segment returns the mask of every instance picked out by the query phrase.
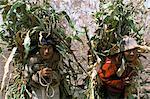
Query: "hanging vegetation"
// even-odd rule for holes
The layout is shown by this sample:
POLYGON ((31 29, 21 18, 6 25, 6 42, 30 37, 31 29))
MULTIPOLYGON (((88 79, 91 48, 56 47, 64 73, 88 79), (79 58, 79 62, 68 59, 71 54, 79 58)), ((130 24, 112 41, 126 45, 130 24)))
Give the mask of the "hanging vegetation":
MULTIPOLYGON (((94 36, 90 39, 88 37, 89 44, 88 44, 90 48, 89 53, 89 68, 95 68, 90 70, 91 74, 94 74, 96 79, 95 69, 97 68, 101 68, 99 67, 104 64, 105 60, 105 59, 108 55, 113 54, 112 51, 110 51, 111 48, 115 48, 113 49, 115 52, 115 49, 118 45, 119 47, 122 40, 125 35, 135 37, 138 42, 140 45, 143 41, 143 33, 140 32, 140 29, 141 31, 143 27, 136 28, 138 27, 134 18, 137 13, 135 8, 134 10, 134 8, 133 3, 124 4, 123 1, 124 0, 110 0, 112 1, 105 0, 101 1, 101 0, 100 1, 99 11, 98 11, 93 15, 98 26, 98 28, 95 32, 94 36)), ((94 78, 89 78, 89 86, 86 95, 88 98, 89 99, 99 98, 103 97, 103 93, 101 92, 104 90, 100 88, 97 84, 101 82, 101 81, 93 79, 94 78)))
POLYGON ((18 0, 10 2, 7 1, 9 0, 2 0, 4 1, 0 1, 1 9, 4 23, 2 26, 1 34, 1 38, 5 41, 8 42, 8 48, 11 49, 17 46, 17 50, 14 57, 14 66, 15 70, 14 72, 13 83, 9 85, 6 89, 8 99, 23 99, 26 97, 31 97, 31 93, 27 90, 27 86, 28 82, 25 82, 23 76, 22 72, 24 71, 24 67, 27 63, 30 56, 35 54, 38 50, 38 46, 39 38, 43 36, 42 33, 45 33, 46 36, 50 36, 53 41, 55 42, 56 48, 63 57, 64 70, 63 71, 67 78, 66 78, 70 85, 70 89, 75 90, 76 84, 74 80, 76 80, 78 75, 77 74, 77 70, 74 69, 79 68, 83 70, 83 72, 87 73, 79 62, 71 49, 71 44, 72 40, 77 40, 82 43, 82 41, 78 36, 77 34, 69 33, 64 33, 66 32, 64 27, 63 26, 62 21, 68 22, 67 25, 74 31, 78 32, 75 28, 75 27, 69 16, 65 11, 60 12, 56 12, 56 10, 46 1, 39 5, 38 3, 32 3, 27 0, 18 0))
POLYGON ((105 1, 104 1, 100 3, 100 7, 99 11, 95 14, 94 15, 96 21, 98 25, 98 28, 95 33, 97 34, 92 38, 90 39, 95 41, 94 44, 99 45, 94 47, 98 47, 94 49, 98 52, 98 54, 101 56, 105 56, 109 54, 109 49, 113 47, 114 45, 119 44, 122 39, 123 36, 126 35, 131 36, 136 38, 139 43, 140 43, 144 40, 142 40, 143 33, 140 33, 140 29, 143 27, 138 28, 135 22, 134 15, 135 12, 137 11, 133 10, 134 7, 132 3, 126 4, 123 3, 123 0, 116 0, 112 1, 109 2, 105 1))

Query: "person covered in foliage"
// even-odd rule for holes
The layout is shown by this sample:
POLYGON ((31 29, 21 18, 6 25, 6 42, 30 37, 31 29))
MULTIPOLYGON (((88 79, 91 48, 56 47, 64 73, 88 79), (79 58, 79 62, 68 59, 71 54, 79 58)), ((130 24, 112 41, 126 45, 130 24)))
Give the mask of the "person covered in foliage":
POLYGON ((68 98, 72 96, 69 94, 68 93, 68 89, 66 90, 68 87, 64 78, 63 77, 60 69, 61 69, 63 65, 62 60, 62 58, 58 51, 57 52, 56 47, 54 41, 48 37, 42 37, 42 38, 39 42, 39 53, 38 51, 35 55, 31 55, 29 59, 29 62, 25 69, 25 78, 29 80, 29 83, 32 91, 32 95, 33 99, 65 99, 67 95, 68 96, 68 98), (60 83, 61 81, 61 85, 60 83), (66 88, 63 88, 64 87, 66 88))
POLYGON ((120 47, 114 47, 110 49, 110 54, 106 59, 105 64, 99 69, 98 74, 100 78, 101 79, 105 90, 104 94, 104 98, 107 99, 123 99, 128 97, 131 92, 130 93, 128 89, 129 87, 131 82, 133 82, 133 78, 137 75, 137 69, 140 65, 140 60, 139 62, 138 56, 137 49, 138 51, 138 46, 136 42, 133 38, 129 37, 124 37, 122 41, 120 47))
POLYGON ((118 75, 124 78, 125 78, 125 95, 124 93, 125 98, 130 98, 134 96, 131 94, 136 93, 137 89, 136 90, 137 84, 137 80, 140 80, 138 79, 137 78, 138 74, 140 70, 142 70, 143 67, 142 66, 141 62, 139 58, 139 55, 138 50, 142 50, 141 49, 134 38, 126 36, 123 40, 121 46, 121 50, 123 53, 123 64, 125 64, 124 67, 121 68, 117 71, 122 71, 120 70, 124 71, 122 75, 120 74, 122 73, 118 74, 118 75))

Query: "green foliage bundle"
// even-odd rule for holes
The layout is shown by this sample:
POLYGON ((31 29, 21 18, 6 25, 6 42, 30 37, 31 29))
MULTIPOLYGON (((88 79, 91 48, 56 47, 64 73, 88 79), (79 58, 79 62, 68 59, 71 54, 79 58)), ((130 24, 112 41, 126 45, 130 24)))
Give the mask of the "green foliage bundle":
POLYGON ((141 27, 138 29, 134 19, 134 16, 136 12, 137 11, 133 9, 134 7, 132 3, 126 4, 123 3, 123 0, 116 0, 110 1, 108 2, 104 0, 105 1, 101 1, 100 4, 99 11, 94 14, 94 17, 98 25, 98 28, 95 33, 97 33, 91 39, 95 43, 93 43, 95 47, 94 50, 98 52, 99 56, 104 57, 110 54, 109 52, 112 47, 120 44, 120 42, 125 35, 135 37, 137 40, 139 44, 140 42, 141 44, 142 40, 143 33, 141 33, 139 32, 141 28, 141 27))
MULTIPOLYGON (((135 37, 139 44, 142 43, 143 39, 142 40, 143 33, 142 33, 139 31, 143 28, 142 27, 138 28, 136 22, 134 18, 137 13, 136 9, 134 7, 133 3, 124 4, 123 1, 124 0, 100 0, 100 2, 99 11, 98 11, 94 14, 93 15, 98 26, 98 28, 95 32, 94 36, 90 39, 88 39, 90 43, 89 44, 90 49, 89 53, 89 57, 91 55, 92 58, 89 59, 89 63, 93 63, 92 64, 96 63, 98 59, 97 54, 101 60, 100 66, 98 68, 104 64, 105 62, 105 58, 110 55, 114 55, 114 54, 119 52, 121 50, 118 50, 120 46, 120 44, 122 40, 125 35, 135 37)), ((88 85, 89 85, 88 90, 91 90, 89 94, 88 99, 103 99, 104 94, 99 81, 94 81, 93 79, 89 79, 89 81, 91 80, 88 85), (94 86, 93 83, 96 83, 94 86)), ((92 70, 90 71, 94 73, 94 70, 92 70)))
MULTIPOLYGON (((2 12, 4 23, 2 27, 1 34, 2 34, 1 36, 3 40, 8 42, 10 47, 14 47, 15 46, 19 47, 23 45, 20 44, 24 43, 25 35, 26 37, 27 32, 29 32, 29 36, 31 40, 31 45, 34 49, 34 46, 37 46, 36 42, 38 42, 39 32, 43 32, 48 34, 46 35, 52 35, 53 40, 54 39, 56 38, 63 39, 68 42, 62 42, 65 44, 59 44, 62 45, 69 45, 70 41, 73 37, 73 39, 75 38, 81 41, 77 36, 77 35, 71 37, 69 34, 68 37, 65 33, 65 30, 61 23, 61 22, 64 18, 69 24, 72 29, 75 29, 73 24, 69 17, 65 11, 59 12, 61 13, 56 12, 50 4, 48 4, 44 3, 42 6, 36 5, 31 4, 26 1, 20 0, 10 3, 6 0, 5 1, 1 1, 2 12)), ((60 47, 64 47, 66 46, 62 46, 60 47)), ((59 41, 58 43, 60 43, 59 41)), ((64 49, 66 49, 65 47, 64 49)))

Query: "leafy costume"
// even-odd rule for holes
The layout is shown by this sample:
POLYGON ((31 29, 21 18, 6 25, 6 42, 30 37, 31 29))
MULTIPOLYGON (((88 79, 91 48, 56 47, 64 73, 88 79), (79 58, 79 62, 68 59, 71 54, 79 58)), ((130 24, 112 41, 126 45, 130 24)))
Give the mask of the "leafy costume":
MULTIPOLYGON (((1 32, 3 41, 7 41, 10 49, 17 48, 17 50, 15 53, 15 57, 13 58, 14 74, 14 79, 12 83, 7 86, 6 91, 6 99, 10 99, 15 98, 20 99, 20 98, 24 99, 28 99, 32 97, 32 83, 33 79, 31 78, 35 78, 34 81, 41 75, 38 74, 39 68, 40 70, 40 65, 48 66, 50 64, 55 73, 53 81, 55 82, 56 80, 56 83, 51 83, 51 85, 56 84, 57 86, 57 83, 61 82, 59 89, 60 93, 64 93, 58 95, 63 99, 72 96, 74 88, 75 88, 75 84, 72 84, 72 81, 77 79, 77 74, 75 70, 76 67, 81 68, 83 69, 82 65, 79 63, 76 57, 70 47, 71 47, 71 43, 73 39, 77 39, 77 40, 81 41, 77 34, 73 35, 70 33, 64 33, 66 32, 64 26, 63 27, 64 22, 73 30, 77 31, 74 26, 70 18, 65 11, 57 12, 55 10, 51 5, 50 7, 50 3, 44 0, 42 4, 39 0, 34 3, 34 2, 26 0, 18 0, 10 2, 7 1, 9 0, 3 0, 5 1, 0 1, 3 10, 2 12, 4 24, 1 32), (55 48, 54 46, 55 52, 55 54, 52 60, 48 61, 43 61, 41 57, 38 52, 39 52, 39 41, 44 37, 51 37, 46 40, 49 40, 55 42, 55 48)), ((53 89, 49 87, 49 91, 53 89)), ((46 83, 42 81, 44 85, 46 83)))

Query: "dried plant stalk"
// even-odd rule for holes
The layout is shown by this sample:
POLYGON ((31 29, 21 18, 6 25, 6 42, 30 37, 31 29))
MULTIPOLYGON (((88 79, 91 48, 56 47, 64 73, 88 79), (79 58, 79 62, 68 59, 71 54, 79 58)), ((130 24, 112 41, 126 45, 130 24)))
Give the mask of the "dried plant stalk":
POLYGON ((1 91, 3 91, 5 86, 6 80, 7 76, 8 78, 9 69, 10 65, 9 65, 12 60, 17 49, 17 47, 14 47, 12 50, 11 54, 9 55, 9 59, 8 57, 6 64, 5 62, 4 71, 2 82, 1 85, 1 91))

